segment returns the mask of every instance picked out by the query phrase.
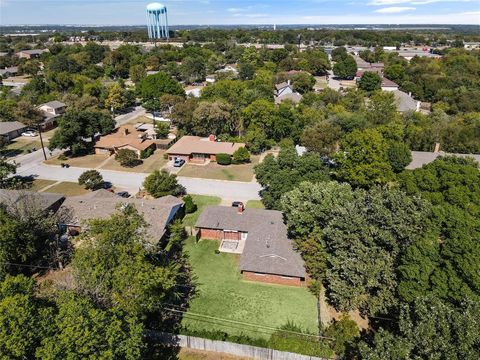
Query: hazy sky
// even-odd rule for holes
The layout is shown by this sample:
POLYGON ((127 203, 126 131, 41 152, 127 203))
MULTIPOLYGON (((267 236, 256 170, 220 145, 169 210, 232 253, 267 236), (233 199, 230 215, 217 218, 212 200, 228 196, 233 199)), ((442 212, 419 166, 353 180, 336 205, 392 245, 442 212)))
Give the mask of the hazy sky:
MULTIPOLYGON (((480 24, 480 0, 308 0, 170 0, 162 2, 168 7, 170 24, 318 24, 460 24, 480 24)), ((0 0, 0 24, 66 24, 137 25, 146 23, 144 6, 150 1, 136 0, 0 0)))

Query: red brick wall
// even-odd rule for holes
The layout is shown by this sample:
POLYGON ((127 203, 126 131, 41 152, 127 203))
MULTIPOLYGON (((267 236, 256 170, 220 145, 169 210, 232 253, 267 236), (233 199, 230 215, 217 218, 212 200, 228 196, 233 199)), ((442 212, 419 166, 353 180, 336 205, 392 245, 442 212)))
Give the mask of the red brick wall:
POLYGON ((253 272, 243 271, 242 274, 243 279, 249 281, 253 281, 269 283, 277 284, 282 285, 297 286, 299 287, 306 283, 299 278, 286 278, 278 275, 268 274, 258 274, 253 272))
POLYGON ((222 230, 206 229, 203 228, 199 229, 199 238, 211 239, 218 240, 222 240, 223 238, 223 232, 222 230))

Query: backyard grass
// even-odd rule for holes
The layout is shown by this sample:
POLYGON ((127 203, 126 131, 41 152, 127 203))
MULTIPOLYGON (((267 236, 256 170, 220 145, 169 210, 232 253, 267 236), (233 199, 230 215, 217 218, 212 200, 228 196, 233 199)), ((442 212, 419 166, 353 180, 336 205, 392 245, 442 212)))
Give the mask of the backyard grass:
POLYGON ((151 156, 146 159, 143 159, 143 164, 130 168, 121 166, 119 162, 115 160, 115 156, 111 156, 111 157, 100 169, 110 170, 130 172, 141 173, 150 173, 155 170, 159 170, 166 164, 168 160, 164 159, 164 155, 165 151, 161 150, 156 150, 151 156))
POLYGON ((188 214, 184 217, 183 222, 184 226, 194 226, 199 216, 203 210, 206 206, 215 205, 219 205, 221 202, 221 198, 212 196, 196 195, 191 195, 194 202, 197 206, 197 212, 190 214, 188 214))
POLYGON ((66 160, 60 160, 57 156, 52 158, 45 161, 46 164, 53 165, 59 165, 63 163, 66 163, 73 167, 88 168, 95 168, 99 166, 102 162, 109 158, 107 155, 100 155, 92 154, 88 155, 70 158, 66 160))
POLYGON ((50 185, 53 185, 57 181, 40 179, 36 179, 31 183, 31 187, 28 188, 29 191, 37 192, 46 187, 50 185))
POLYGON ((87 190, 83 187, 77 184, 78 183, 68 182, 62 182, 56 185, 55 185, 47 190, 46 192, 55 193, 61 194, 65 196, 76 196, 85 194, 89 192, 89 190, 87 190))
POLYGON ((297 324, 307 331, 315 333, 317 326, 316 298, 305 288, 299 288, 242 281, 238 268, 238 255, 222 253, 214 254, 219 245, 217 241, 203 240, 196 244, 195 238, 191 237, 186 242, 185 248, 197 279, 197 297, 191 301, 189 310, 182 321, 183 325, 192 329, 218 330, 236 335, 243 334, 258 338, 268 339, 273 330, 226 322, 218 320, 195 317, 194 313, 213 317, 276 328, 291 322, 297 324))
MULTIPOLYGON (((24 137, 20 137, 15 139, 9 144, 8 144, 3 153, 7 155, 11 154, 12 156, 20 154, 25 153, 34 148, 37 149, 41 149, 41 143, 39 137, 33 138, 24 137)), ((47 147, 49 141, 44 140, 44 146, 47 147)), ((48 149, 46 149, 46 150, 48 154, 48 149)))
POLYGON ((266 208, 260 200, 250 200, 245 204, 246 208, 264 209, 266 208))
POLYGON ((252 156, 252 161, 248 164, 243 164, 223 166, 216 163, 217 162, 212 162, 206 165, 185 164, 178 175, 180 176, 201 178, 223 180, 249 182, 253 180, 254 175, 253 168, 259 161, 260 156, 252 156))

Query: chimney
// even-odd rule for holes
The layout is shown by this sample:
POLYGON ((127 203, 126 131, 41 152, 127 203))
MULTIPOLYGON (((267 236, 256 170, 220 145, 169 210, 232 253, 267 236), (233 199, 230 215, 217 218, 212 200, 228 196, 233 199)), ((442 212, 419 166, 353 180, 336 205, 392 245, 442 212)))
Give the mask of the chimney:
POLYGON ((412 92, 410 92, 408 94, 410 98, 412 96, 412 92))
POLYGON ((290 78, 289 80, 288 78, 287 83, 290 87, 291 83, 290 78))
POLYGON ((241 204, 237 207, 237 210, 238 214, 243 214, 244 210, 244 206, 245 205, 241 204))
POLYGON ((441 147, 440 143, 435 143, 434 153, 436 153, 440 152, 440 145, 441 147))
POLYGON ((129 132, 127 128, 124 128, 123 131, 124 135, 127 136, 129 132))
POLYGON ((417 102, 416 112, 419 112, 421 108, 421 103, 422 102, 418 101, 417 102))
POLYGON ((211 134, 210 136, 209 134, 209 141, 214 142, 215 142, 215 135, 211 134))

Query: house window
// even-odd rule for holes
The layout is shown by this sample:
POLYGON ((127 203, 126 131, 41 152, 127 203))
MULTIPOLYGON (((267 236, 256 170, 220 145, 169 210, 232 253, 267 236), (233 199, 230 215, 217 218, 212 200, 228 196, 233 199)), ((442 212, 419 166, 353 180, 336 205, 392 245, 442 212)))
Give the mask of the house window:
POLYGON ((192 156, 193 159, 196 159, 201 160, 205 159, 205 154, 203 154, 193 153, 192 156))

